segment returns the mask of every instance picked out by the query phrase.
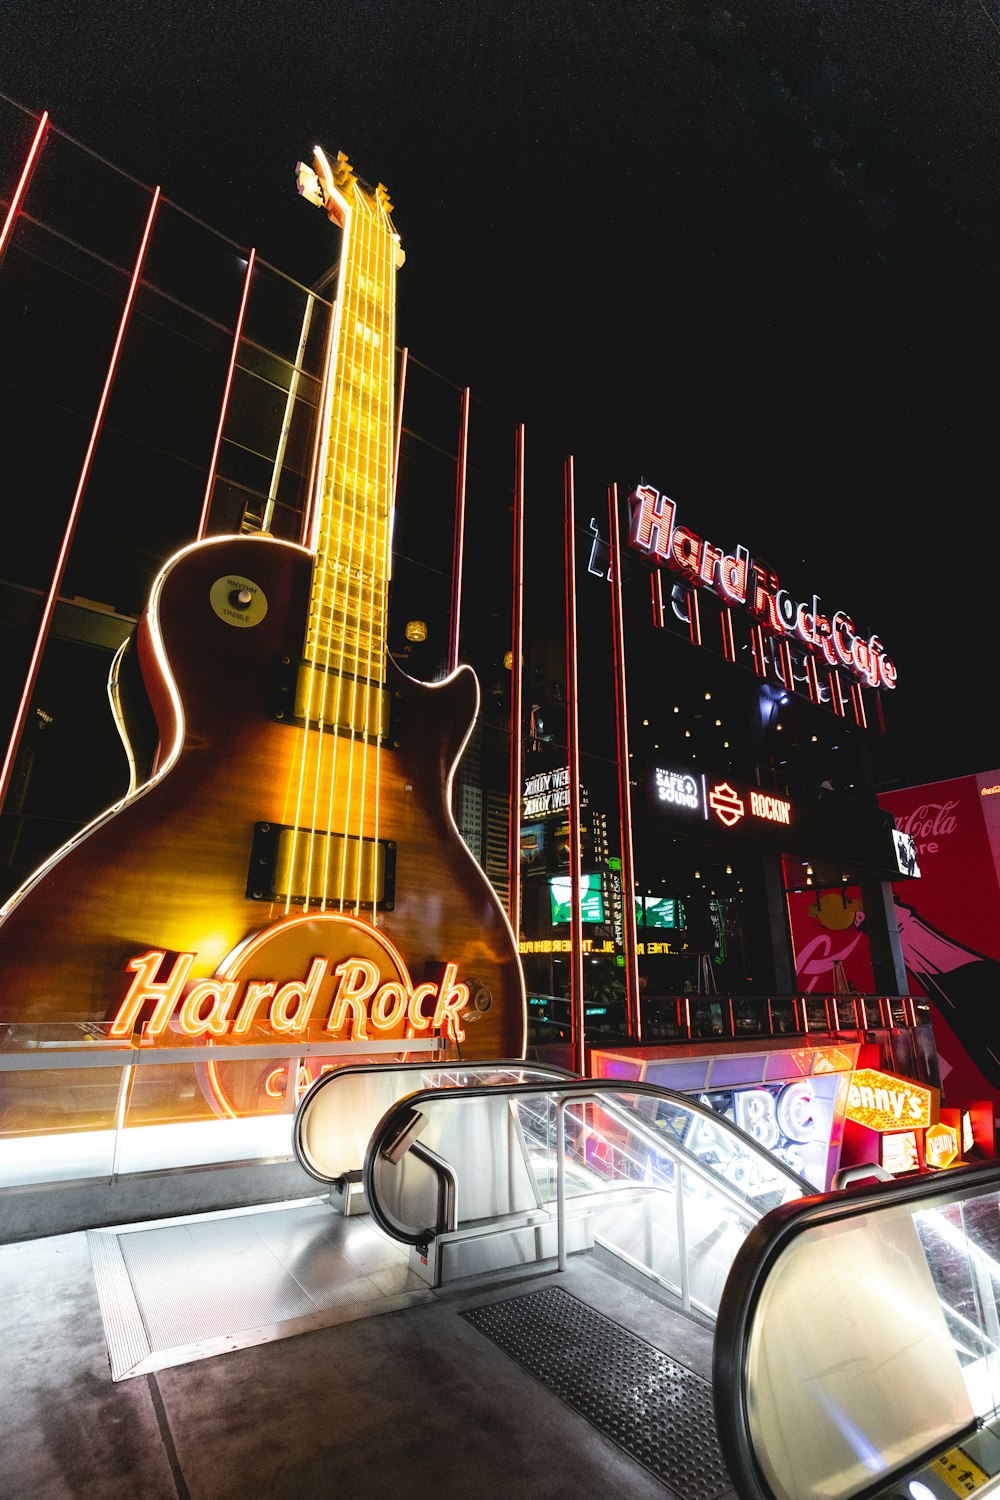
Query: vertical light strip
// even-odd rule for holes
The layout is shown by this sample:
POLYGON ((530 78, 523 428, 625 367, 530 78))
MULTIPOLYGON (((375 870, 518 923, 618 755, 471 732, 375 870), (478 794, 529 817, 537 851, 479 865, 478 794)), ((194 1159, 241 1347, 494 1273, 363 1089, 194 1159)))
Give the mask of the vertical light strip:
POLYGON ((216 467, 232 384, 255 258, 255 249, 250 249, 239 310, 234 331, 233 343, 216 434, 208 470, 208 474, 201 515, 197 532, 197 539, 202 540, 206 534, 212 490, 214 486, 216 467))
MULTIPOLYGON (((393 434, 392 408, 386 434, 386 444, 392 443, 392 468, 386 514, 381 539, 381 555, 379 559, 380 611, 382 623, 381 642, 384 676, 388 639, 388 586, 391 573, 392 543, 402 428, 402 415, 408 357, 405 347, 401 352, 399 379, 398 414, 393 434)), ((398 238, 393 231, 389 249, 390 258, 389 267, 391 292, 384 334, 386 346, 384 364, 389 401, 395 397, 392 384, 396 328, 395 305, 395 281, 397 266, 398 238)), ((380 702, 379 746, 375 761, 375 798, 376 814, 373 835, 377 848, 380 830, 382 745, 389 735, 389 721, 381 717, 384 710, 380 702)), ((374 884, 378 872, 373 869, 372 924, 379 924, 374 884)))
POLYGON ((89 477, 94 454, 138 286, 154 220, 160 199, 160 190, 158 186, 154 192, 99 402, 39 627, 25 683, 3 765, 0 769, 0 810, 4 805, 31 698, 37 679, 41 658, 47 639, 83 497, 89 477))
POLYGON ((732 611, 730 607, 724 605, 720 618, 720 622, 724 657, 729 663, 737 660, 732 619, 732 611))
POLYGON ((521 826, 523 653, 524 497, 524 451, 525 429, 522 423, 515 433, 515 468, 513 506, 512 607, 511 640, 510 737, 510 786, 508 884, 509 889, 508 914, 515 938, 521 940, 522 885, 520 849, 521 826))
POLYGON ((382 360, 383 334, 373 306, 372 287, 377 284, 380 290, 379 305, 386 286, 386 228, 381 203, 377 198, 372 210, 371 246, 363 286, 366 292, 364 307, 365 349, 370 350, 369 374, 372 392, 364 425, 364 538, 359 580, 359 594, 364 593, 366 599, 359 598, 359 657, 356 671, 362 682, 364 708, 361 739, 362 777, 358 809, 358 840, 353 911, 357 918, 362 910, 363 839, 368 805, 368 777, 370 758, 379 754, 373 740, 372 705, 381 701, 372 692, 376 577, 375 562, 379 549, 379 511, 389 486, 388 463, 383 461, 385 378, 382 360), (364 620, 364 648, 362 653, 360 631, 364 620))
MULTIPOLYGON (((381 739, 381 692, 374 690, 374 685, 381 682, 384 669, 382 643, 386 623, 382 614, 381 559, 384 553, 382 535, 389 504, 391 473, 392 412, 391 408, 392 376, 391 361, 386 358, 389 341, 383 311, 385 292, 392 283, 390 227, 382 198, 377 194, 377 279, 379 290, 377 304, 370 287, 365 316, 370 320, 373 363, 378 392, 377 426, 373 437, 370 419, 368 429, 369 466, 374 460, 374 476, 369 481, 368 505, 371 511, 371 543, 365 561, 369 578, 364 732, 366 765, 365 790, 367 801, 369 765, 372 770, 372 824, 375 831, 370 888, 367 892, 373 920, 377 905, 377 846, 380 747, 381 739)), ((359 843, 355 911, 360 917, 366 896, 362 883, 363 865, 359 843)))
POLYGON ((762 628, 758 625, 752 625, 751 632, 752 650, 755 672, 762 679, 767 677, 767 657, 765 647, 765 638, 762 628))
MULTIPOLYGON (((335 482, 333 430, 335 405, 341 396, 343 363, 342 338, 345 279, 354 233, 354 211, 347 198, 336 189, 328 161, 320 148, 315 148, 315 161, 323 180, 328 216, 333 209, 342 234, 335 298, 332 305, 323 385, 317 419, 312 469, 312 494, 306 543, 313 556, 309 617, 304 652, 307 683, 303 733, 299 734, 297 752, 299 760, 289 864, 291 872, 297 869, 298 848, 303 832, 302 820, 313 740, 321 738, 308 732, 318 717, 315 709, 318 692, 322 711, 325 691, 320 670, 318 637, 322 604, 331 570, 330 544, 331 496, 335 482)), ((314 845, 311 836, 307 844, 307 871, 311 875, 314 845)), ((285 899, 285 915, 292 911, 292 880, 285 899)), ((303 894, 308 908, 309 885, 303 894)))
POLYGON ((700 615, 700 602, 698 589, 692 586, 688 591, 688 612, 689 638, 692 644, 699 647, 702 645, 702 633, 700 615))
POLYGON ((13 195, 9 209, 0 234, 0 254, 2 254, 7 242, 23 196, 26 190, 49 120, 48 111, 41 116, 19 180, 13 195))
MULTIPOLYGON (((339 364, 338 415, 326 520, 331 525, 330 505, 336 505, 338 539, 334 562, 331 607, 331 626, 338 598, 342 601, 343 622, 335 666, 337 718, 343 724, 343 684, 347 662, 347 637, 357 517, 356 435, 360 373, 363 382, 363 363, 359 362, 358 345, 357 292, 358 268, 367 249, 370 217, 364 195, 356 180, 350 184, 354 207, 354 226, 342 294, 342 354, 339 364), (355 434, 354 470, 351 466, 351 432, 355 434), (350 494, 350 513, 347 509, 348 490, 350 494)), ((347 761, 346 790, 340 800, 343 812, 342 839, 338 879, 339 887, 338 909, 343 912, 356 737, 353 721, 349 720, 342 733, 334 727, 328 737, 321 726, 317 742, 317 785, 327 737, 331 745, 330 796, 331 819, 327 829, 333 832, 332 811, 336 780, 336 768, 345 736, 347 761)), ((328 680, 332 658, 328 631, 323 659, 324 677, 328 680)), ((321 904, 326 907, 328 865, 324 864, 324 878, 321 904)), ((318 818, 314 811, 313 828, 318 818)))
POLYGON ((267 499, 262 517, 262 532, 270 533, 272 525, 276 499, 295 404, 315 298, 315 294, 308 292, 294 364, 292 368, 280 435, 276 450, 267 499))
POLYGON ((637 1042, 641 1041, 642 1033, 635 906, 635 881, 626 677, 626 663, 622 593, 622 565, 617 484, 609 488, 609 533, 611 548, 612 633, 618 775, 621 876, 624 917, 623 927, 626 989, 627 1035, 637 1042))
POLYGON ((867 729, 868 725, 862 689, 859 683, 851 683, 850 688, 850 694, 856 722, 862 729, 867 729))
POLYGON ((664 609, 662 580, 660 571, 657 567, 650 575, 651 606, 652 610, 652 620, 655 627, 662 628, 664 624, 664 609))
POLYGON ((830 667, 828 680, 831 692, 831 699, 835 713, 840 717, 846 717, 844 695, 841 681, 837 669, 830 667))
MULTIPOLYGON (((362 767, 359 780, 363 780, 366 745, 357 728, 357 701, 364 580, 364 548, 358 549, 358 539, 365 536, 363 526, 359 529, 359 486, 364 482, 360 470, 360 429, 367 387, 369 422, 372 402, 372 373, 359 312, 359 286, 371 281, 371 252, 374 214, 372 206, 357 182, 353 190, 361 212, 355 262, 345 293, 345 309, 352 331, 349 391, 349 417, 343 454, 345 463, 349 465, 351 505, 348 532, 345 590, 345 620, 338 674, 342 681, 346 666, 351 683, 347 718, 348 762, 347 781, 343 800, 344 816, 340 880, 340 911, 348 907, 348 859, 352 815, 359 815, 364 793, 354 790, 359 760, 362 767), (357 584, 354 599, 355 638, 348 665, 348 638, 352 580, 357 584)), ((335 744, 341 737, 338 731, 331 736, 335 744)))
MULTIPOLYGON (((370 281, 371 263, 372 210, 357 182, 353 191, 361 213, 358 221, 357 252, 345 290, 345 312, 352 335, 352 352, 346 389, 349 416, 340 457, 345 469, 344 488, 351 498, 344 583, 344 620, 338 676, 338 701, 343 701, 345 668, 350 684, 346 716, 346 731, 349 747, 346 795, 343 800, 344 816, 339 878, 339 910, 350 909, 348 869, 352 816, 359 816, 363 795, 363 778, 359 795, 353 790, 359 743, 357 724, 357 702, 364 581, 364 542, 367 524, 366 478, 361 471, 361 429, 367 386, 368 422, 371 418, 372 382, 359 310, 359 289, 370 281), (353 603, 354 633, 353 649, 349 645, 353 580, 357 585, 353 603)), ((322 897, 326 905, 326 880, 324 876, 322 897)), ((340 730, 334 730, 334 743, 340 738, 340 730)), ((324 740, 320 740, 320 755, 322 760, 324 740)), ((330 794, 333 799, 335 789, 331 779, 330 794)))
POLYGON ((566 682, 569 819, 569 866, 571 890, 571 978, 570 987, 572 1066, 583 1077, 586 1063, 583 946, 581 891, 582 873, 578 682, 578 658, 576 594, 575 533, 575 504, 573 459, 569 456, 564 467, 565 585, 566 595, 566 682))
POLYGON ((315 554, 317 545, 316 538, 318 520, 322 507, 322 493, 324 466, 326 462, 326 451, 324 436, 328 429, 329 415, 328 393, 331 388, 337 341, 336 336, 339 318, 339 295, 340 281, 334 299, 330 306, 330 315, 312 444, 307 492, 308 498, 304 511, 300 537, 301 544, 315 554))
MULTIPOLYGON (((396 445, 393 450, 393 510, 396 510, 396 488, 399 483, 399 450, 403 440, 403 401, 406 395, 406 368, 409 364, 409 350, 400 350, 399 359, 399 397, 397 399, 396 434, 396 445)), ((391 328, 393 335, 390 342, 394 352, 396 348, 396 309, 390 307, 391 328)))
POLYGON ((807 653, 804 660, 809 696, 812 703, 817 704, 821 703, 821 697, 819 681, 815 660, 812 655, 807 653))
POLYGON ((456 497, 450 620, 450 632, 448 662, 449 672, 454 672, 459 664, 459 655, 462 597, 462 584, 467 473, 467 464, 470 388, 466 387, 463 392, 461 409, 459 443, 456 477, 456 497))

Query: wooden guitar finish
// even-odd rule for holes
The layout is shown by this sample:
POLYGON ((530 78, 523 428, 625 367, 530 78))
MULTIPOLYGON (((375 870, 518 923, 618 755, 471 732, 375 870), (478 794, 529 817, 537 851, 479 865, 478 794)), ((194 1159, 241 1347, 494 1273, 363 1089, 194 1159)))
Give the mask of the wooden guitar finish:
MULTIPOLYGON (((149 949, 197 953, 189 978, 209 977, 239 942, 285 919, 285 906, 247 898, 254 824, 294 824, 296 768, 302 748, 316 750, 321 731, 275 720, 273 686, 279 663, 300 661, 313 558, 304 548, 258 535, 199 542, 168 565, 138 630, 139 656, 164 747, 174 742, 178 719, 171 683, 181 706, 184 741, 172 765, 55 858, 21 893, 0 923, 0 960, 5 1018, 23 1022, 106 1021, 114 1015, 133 978, 126 963, 149 949), (211 605, 210 592, 227 574, 252 579, 267 602, 263 619, 250 626, 230 623, 211 605), (154 655, 153 611, 167 659, 166 671, 154 655)), ((380 807, 377 829, 370 809, 361 833, 396 842, 395 902, 377 923, 405 957, 413 984, 438 975, 445 960, 458 963, 459 978, 493 1002, 481 1011, 469 1007, 463 1056, 487 1058, 523 1056, 525 1018, 523 981, 514 937, 490 884, 456 830, 449 804, 451 774, 476 712, 475 674, 465 667, 438 687, 408 679, 387 656, 384 676, 399 712, 399 749, 363 744, 371 779, 379 756, 380 807)), ((348 794, 342 757, 332 789, 327 765, 316 806, 341 806, 348 794)), ((299 973, 267 977, 301 980, 299 973)))

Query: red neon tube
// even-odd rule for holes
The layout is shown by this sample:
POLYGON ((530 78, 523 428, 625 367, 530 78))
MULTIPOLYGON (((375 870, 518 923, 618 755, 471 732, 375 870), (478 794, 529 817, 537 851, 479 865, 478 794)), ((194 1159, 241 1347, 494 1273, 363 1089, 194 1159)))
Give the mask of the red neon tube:
POLYGON ((515 435, 515 470, 513 523, 510 726, 511 747, 510 758, 510 786, 508 880, 509 886, 508 914, 516 939, 520 940, 522 899, 520 848, 522 768, 523 620, 523 584, 524 446, 525 428, 521 423, 515 435))
POLYGON ((5 220, 0 233, 0 255, 4 250, 33 169, 49 120, 48 112, 44 112, 41 117, 5 220))
POLYGON ((578 697, 578 655, 576 597, 574 469, 571 456, 564 467, 566 622, 566 684, 569 815, 569 867, 571 887, 571 978, 570 986, 572 1058, 574 1070, 582 1076, 586 1074, 585 1020, 581 889, 582 875, 580 767, 578 697))
POLYGON ((0 810, 4 804, 31 699, 37 679, 41 658, 48 636, 92 462, 140 278, 154 219, 160 200, 160 190, 157 186, 154 193, 124 306, 107 373, 48 593, 26 679, 5 758, 0 773, 0 810))
POLYGON ((448 664, 451 672, 455 671, 459 663, 459 647, 461 618, 467 462, 470 388, 463 390, 456 481, 456 502, 450 620, 450 634, 448 664))
POLYGON ((642 1033, 635 910, 635 872, 630 777, 624 627, 621 583, 622 567, 617 485, 612 485, 609 491, 609 532, 611 551, 612 634, 615 694, 615 718, 617 750, 624 950, 625 962, 627 1031, 630 1038, 641 1042, 642 1033))

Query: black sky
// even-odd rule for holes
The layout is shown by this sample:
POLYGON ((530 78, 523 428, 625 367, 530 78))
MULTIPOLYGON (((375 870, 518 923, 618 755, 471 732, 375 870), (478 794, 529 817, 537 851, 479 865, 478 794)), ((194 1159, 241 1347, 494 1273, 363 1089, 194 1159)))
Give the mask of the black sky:
POLYGON ((398 338, 423 362, 596 472, 627 487, 642 476, 676 498, 683 520, 714 541, 767 557, 796 598, 816 592, 882 637, 900 672, 888 719, 899 780, 918 781, 1000 767, 992 707, 998 366, 997 272, 1000 267, 1000 15, 986 3, 763 0, 508 4, 215 1, 212 5, 8 0, 0 30, 0 92, 35 110, 48 109, 57 127, 307 284, 321 273, 323 248, 294 193, 293 166, 315 143, 347 153, 361 177, 387 183, 407 258, 398 286, 398 338))

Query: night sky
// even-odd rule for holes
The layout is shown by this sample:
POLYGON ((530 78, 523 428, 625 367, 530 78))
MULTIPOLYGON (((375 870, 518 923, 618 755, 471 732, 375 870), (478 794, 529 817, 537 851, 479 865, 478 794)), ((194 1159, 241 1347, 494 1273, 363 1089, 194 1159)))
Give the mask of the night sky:
POLYGON ((131 4, 7 0, 0 29, 0 92, 34 110, 48 109, 57 127, 307 285, 322 273, 324 248, 294 190, 294 164, 317 144, 347 153, 360 177, 388 185, 407 258, 398 286, 398 337, 421 361, 585 466, 626 488, 642 478, 673 495, 684 523, 728 549, 740 542, 770 562, 795 598, 816 594, 882 638, 900 673, 886 712, 899 781, 923 781, 1000 767, 994 707, 998 276, 1000 272, 1000 17, 986 4, 937 0, 884 4, 782 0, 574 3, 291 3, 131 4))

